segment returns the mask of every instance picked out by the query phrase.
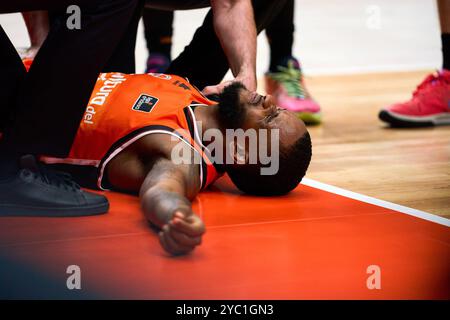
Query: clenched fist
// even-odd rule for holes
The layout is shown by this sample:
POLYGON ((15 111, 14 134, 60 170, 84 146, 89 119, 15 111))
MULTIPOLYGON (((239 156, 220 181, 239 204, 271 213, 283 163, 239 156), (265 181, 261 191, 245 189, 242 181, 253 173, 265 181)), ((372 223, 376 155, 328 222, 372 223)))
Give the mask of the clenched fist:
POLYGON ((174 255, 178 255, 185 254, 193 250, 197 246, 201 244, 203 234, 205 233, 205 227, 203 222, 198 216, 193 213, 188 215, 180 211, 176 211, 171 221, 163 226, 159 236, 160 242, 163 248, 168 252, 174 255))

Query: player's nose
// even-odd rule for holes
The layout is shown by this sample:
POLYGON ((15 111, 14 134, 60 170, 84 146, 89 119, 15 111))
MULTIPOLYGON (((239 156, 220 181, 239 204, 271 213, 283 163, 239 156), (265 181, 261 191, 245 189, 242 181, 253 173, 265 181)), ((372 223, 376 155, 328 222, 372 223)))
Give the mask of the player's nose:
POLYGON ((265 109, 275 106, 276 104, 274 97, 270 95, 266 95, 264 98, 263 106, 265 109))

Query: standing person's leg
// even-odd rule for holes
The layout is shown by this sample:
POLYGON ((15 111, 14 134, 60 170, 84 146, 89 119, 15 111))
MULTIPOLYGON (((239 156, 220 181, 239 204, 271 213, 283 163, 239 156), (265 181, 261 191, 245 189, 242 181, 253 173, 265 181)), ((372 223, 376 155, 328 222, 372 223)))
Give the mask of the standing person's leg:
MULTIPOLYGON (((112 54, 100 72, 118 72, 132 74, 130 73, 135 73, 135 50, 137 31, 145 0, 137 0, 137 5, 129 22, 128 26, 112 54)), ((49 12, 49 22, 52 24, 65 14, 63 10, 56 10, 49 12)))
MULTIPOLYGON (((53 23, 48 36, 36 57, 30 70, 25 76, 20 68, 11 69, 11 80, 17 80, 15 84, 0 88, 0 96, 10 96, 11 103, 2 107, 9 109, 14 120, 6 125, 3 139, 0 142, 0 214, 74 215, 95 214, 105 212, 108 207, 106 198, 80 191, 65 175, 53 173, 36 165, 30 158, 24 159, 22 155, 27 154, 46 155, 64 157, 68 154, 93 87, 100 71, 117 45, 134 11, 136 4, 136 0, 104 0, 90 1, 86 0, 34 1, 19 1, 15 7, 9 2, 0 4, 0 12, 52 9, 61 9, 73 4, 79 5, 81 9, 81 28, 72 30, 66 26, 66 17, 62 16, 53 23)), ((2 38, 1 52, 13 62, 13 47, 2 38)), ((8 61, 1 60, 0 69, 4 70, 8 61)))
POLYGON ((272 73, 277 71, 277 64, 282 60, 288 57, 292 57, 292 49, 294 41, 294 33, 295 29, 294 22, 294 0, 288 0, 285 5, 279 13, 267 27, 265 31, 267 36, 270 48, 270 65, 269 69, 272 73))
POLYGON ((130 21, 120 41, 116 47, 113 54, 108 61, 104 67, 101 71, 104 72, 119 72, 124 73, 131 74, 136 72, 135 57, 135 49, 137 34, 138 25, 143 11, 143 7, 146 0, 137 0, 137 5, 134 10, 130 21))
POLYGON ((166 71, 171 61, 172 38, 173 32, 173 26, 174 11, 156 10, 158 9, 145 8, 143 14, 144 30, 149 56, 147 60, 146 72, 162 73, 166 71))
MULTIPOLYGON (((66 25, 66 16, 60 16, 52 25, 48 36, 36 57, 30 70, 22 83, 15 110, 15 121, 5 137, 16 152, 21 153, 44 154, 54 156, 65 157, 68 153, 91 92, 99 73, 112 54, 124 32, 134 11, 136 2, 129 0, 106 0, 94 5, 81 6, 81 29, 69 30, 66 25)), ((78 1, 67 1, 74 4, 78 1)))
POLYGON ((0 27, 0 51, 0 67, 2 71, 2 75, 0 78, 0 133, 3 132, 7 124, 11 122, 12 111, 12 107, 15 101, 15 97, 17 96, 19 86, 26 74, 25 68, 16 50, 1 26, 0 27))
POLYGON ((266 34, 268 38, 270 49, 270 63, 269 72, 265 74, 266 93, 273 95, 278 105, 293 112, 307 124, 317 124, 321 122, 320 106, 311 96, 305 84, 302 70, 299 62, 293 55, 292 51, 294 40, 294 33, 295 29, 294 22, 294 0, 288 0, 283 8, 277 16, 269 25, 266 29, 266 34))
MULTIPOLYGON (((214 30, 212 18, 212 12, 210 11, 203 22, 202 26, 197 29, 191 42, 177 58, 173 61, 167 72, 180 75, 186 77, 195 85, 201 89, 208 85, 217 84, 222 80, 229 68, 228 62, 219 40, 216 35, 214 30)), ((252 0, 257 31, 260 32, 267 27, 270 23, 278 14, 286 3, 285 0, 274 1, 268 0, 252 0)))
POLYGON ((450 33, 450 0, 437 0, 439 12, 441 31, 443 63, 442 69, 436 73, 428 75, 416 89, 413 94, 411 99, 405 102, 394 104, 386 107, 379 112, 379 119, 395 127, 422 127, 438 125, 450 125, 450 55, 449 39, 450 33))

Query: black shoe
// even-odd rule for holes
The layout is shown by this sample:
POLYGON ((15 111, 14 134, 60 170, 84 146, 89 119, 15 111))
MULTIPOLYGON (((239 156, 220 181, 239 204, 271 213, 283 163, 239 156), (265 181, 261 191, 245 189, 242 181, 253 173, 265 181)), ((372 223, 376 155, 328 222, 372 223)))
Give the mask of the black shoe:
POLYGON ((0 216, 35 216, 58 217, 68 217, 94 215, 105 213, 109 210, 108 200, 103 196, 81 190, 79 186, 74 182, 69 174, 53 171, 44 166, 37 163, 34 156, 23 156, 20 160, 20 168, 17 174, 4 180, 0 180, 0 216))

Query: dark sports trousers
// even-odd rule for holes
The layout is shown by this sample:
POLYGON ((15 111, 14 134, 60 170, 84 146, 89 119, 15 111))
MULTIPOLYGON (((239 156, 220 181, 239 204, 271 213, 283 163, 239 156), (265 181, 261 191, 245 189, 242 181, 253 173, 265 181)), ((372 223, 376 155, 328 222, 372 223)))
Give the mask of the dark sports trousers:
POLYGON ((108 64, 114 68, 120 68, 121 62, 115 63, 113 53, 120 43, 122 47, 129 44, 127 38, 123 36, 138 8, 138 0, 15 0, 13 1, 0 1, 0 13, 6 13, 39 10, 65 11, 69 5, 78 5, 81 9, 81 30, 69 30, 66 26, 66 20, 69 15, 62 15, 54 19, 47 38, 35 59, 30 71, 26 72, 16 51, 0 25, 0 69, 2 73, 0 80, 0 129, 5 132, 0 152, 44 154, 60 157, 67 156, 94 85, 99 73, 108 64))
POLYGON ((276 71, 277 64, 283 59, 289 56, 292 56, 292 49, 293 45, 295 28, 294 23, 294 0, 287 0, 285 5, 279 13, 267 27, 266 32, 270 47, 270 65, 269 69, 272 71, 276 71))
MULTIPOLYGON (((202 25, 197 29, 191 42, 177 58, 173 60, 167 72, 187 77, 194 85, 201 89, 208 85, 218 84, 222 80, 229 68, 228 61, 214 30, 212 16, 212 11, 210 10, 204 20, 202 25)), ((267 28, 285 7, 288 1, 286 0, 252 0, 254 11, 255 21, 258 33, 267 28)), ((145 7, 150 8, 170 11, 194 9, 202 8, 210 6, 210 0, 145 0, 145 7)), ((137 23, 128 30, 126 37, 136 40, 137 23)), ((124 49, 122 51, 134 52, 134 44, 132 48, 124 49)))
POLYGON ((147 48, 150 54, 155 53, 163 54, 171 60, 171 53, 173 29, 173 25, 174 13, 171 11, 165 11, 154 9, 149 8, 145 8, 143 12, 143 18, 145 37, 147 45, 147 48))
MULTIPOLYGON (((265 29, 270 46, 270 70, 275 71, 278 63, 284 58, 292 56, 293 38, 295 29, 294 22, 294 0, 287 0, 286 3, 279 13, 265 29)), ((173 12, 149 8, 145 8, 143 12, 143 17, 145 37, 149 53, 155 52, 164 54, 171 59, 171 41, 166 40, 172 38, 173 32, 173 12)))

